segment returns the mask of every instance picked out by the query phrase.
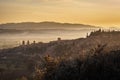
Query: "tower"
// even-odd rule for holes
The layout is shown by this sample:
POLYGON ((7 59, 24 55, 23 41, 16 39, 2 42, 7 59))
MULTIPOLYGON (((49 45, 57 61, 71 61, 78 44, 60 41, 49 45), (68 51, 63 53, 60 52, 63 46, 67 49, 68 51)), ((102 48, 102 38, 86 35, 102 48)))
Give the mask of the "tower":
POLYGON ((28 39, 27 44, 28 46, 30 43, 28 39))
POLYGON ((22 41, 22 45, 25 45, 25 41, 22 41))

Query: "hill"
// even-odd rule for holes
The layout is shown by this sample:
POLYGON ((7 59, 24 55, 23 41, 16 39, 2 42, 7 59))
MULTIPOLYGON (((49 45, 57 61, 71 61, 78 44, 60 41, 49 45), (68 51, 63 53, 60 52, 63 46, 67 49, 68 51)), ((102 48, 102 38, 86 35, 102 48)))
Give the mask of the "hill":
POLYGON ((44 74, 43 79, 41 80, 68 80, 66 79, 73 80, 80 80, 78 79, 85 80, 90 80, 89 78, 93 79, 91 80, 95 80, 97 79, 102 80, 102 78, 106 80, 110 80, 109 76, 112 75, 111 78, 111 80, 114 78, 115 80, 119 80, 120 78, 118 77, 119 73, 119 69, 120 69, 119 65, 120 47, 120 31, 112 31, 108 32, 100 30, 93 32, 85 38, 81 38, 72 40, 61 40, 59 37, 58 41, 52 41, 48 43, 41 43, 43 42, 35 43, 35 42, 31 44, 26 43, 17 47, 13 48, 0 50, 0 66, 1 64, 0 68, 5 69, 4 76, 8 75, 8 79, 5 80, 9 80, 10 77, 13 80, 20 77, 25 76, 29 79, 34 78, 40 78, 37 80, 40 80, 42 75, 44 74), (14 77, 10 76, 14 74, 14 77), (24 73, 23 75, 21 74, 24 73), (32 75, 34 74, 35 76, 32 75))
POLYGON ((27 53, 28 55, 32 53, 41 54, 39 55, 44 54, 46 55, 47 54, 54 56, 57 55, 55 56, 66 54, 66 53, 69 54, 81 54, 81 51, 88 51, 90 49, 97 47, 97 45, 102 45, 106 44, 107 45, 106 48, 107 48, 106 51, 109 50, 107 51, 114 49, 112 50, 116 49, 120 49, 120 45, 119 47, 120 41, 120 32, 118 31, 109 31, 111 32, 105 31, 107 32, 99 30, 97 31, 89 33, 91 34, 86 37, 88 38, 82 38, 71 40, 64 40, 56 41, 52 41, 48 43, 41 43, 43 42, 34 43, 27 45, 27 43, 26 41, 26 45, 21 45, 17 47, 11 49, 7 49, 3 49, 3 51, 5 50, 5 53, 7 50, 10 55, 10 53, 15 54, 13 53, 17 54, 18 53, 25 54, 27 53), (25 47, 25 51, 24 49, 25 47))
POLYGON ((36 29, 59 29, 72 28, 97 28, 95 26, 80 24, 74 24, 68 23, 64 23, 50 22, 42 22, 38 23, 32 22, 25 22, 23 23, 12 23, 2 24, 0 25, 0 29, 21 29, 19 30, 23 29, 21 30, 29 29, 33 29, 31 30, 36 29))

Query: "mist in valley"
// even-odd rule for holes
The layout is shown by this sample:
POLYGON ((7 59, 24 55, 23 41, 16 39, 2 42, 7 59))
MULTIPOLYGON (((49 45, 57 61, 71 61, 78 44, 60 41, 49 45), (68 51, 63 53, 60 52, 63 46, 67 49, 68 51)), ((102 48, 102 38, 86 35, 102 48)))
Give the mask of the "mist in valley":
POLYGON ((104 28, 96 26, 87 25, 83 24, 78 24, 66 23, 50 22, 44 22, 36 23, 30 22, 27 22, 23 23, 13 23, 1 24, 0 27, 0 49, 7 48, 9 48, 21 45, 22 43, 22 41, 28 41, 29 39, 30 43, 33 43, 33 41, 40 42, 44 42, 44 43, 52 41, 56 41, 59 37, 63 40, 70 39, 85 38, 88 34, 89 36, 90 32, 95 31, 101 28, 101 29, 106 30, 120 30, 117 28, 112 27, 110 28, 104 28))
POLYGON ((29 31, 31 30, 27 30, 21 31, 19 34, 18 32, 12 33, 14 32, 10 33, 11 32, 7 33, 0 34, 0 48, 8 48, 17 46, 21 45, 22 41, 25 40, 23 41, 27 41, 29 40, 31 44, 33 41, 40 42, 46 42, 44 43, 49 42, 55 40, 57 40, 58 36, 59 37, 63 39, 72 39, 81 38, 85 38, 87 34, 88 32, 88 34, 92 31, 96 30, 96 28, 92 28, 94 29, 47 29, 35 30, 29 31))

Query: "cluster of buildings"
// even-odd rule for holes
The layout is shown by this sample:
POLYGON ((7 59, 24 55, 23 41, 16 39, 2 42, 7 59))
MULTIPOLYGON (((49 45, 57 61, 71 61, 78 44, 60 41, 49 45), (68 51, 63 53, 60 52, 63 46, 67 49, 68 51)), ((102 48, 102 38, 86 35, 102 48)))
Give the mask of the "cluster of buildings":
POLYGON ((36 42, 37 41, 33 41, 31 44, 29 40, 28 41, 24 41, 23 39, 22 44, 22 45, 26 45, 35 44, 36 42))
MULTIPOLYGON (((35 44, 36 42, 37 41, 33 41, 32 44, 29 40, 25 41, 23 40, 21 45, 26 45, 35 44)), ((61 38, 59 37, 58 36, 57 41, 61 41, 61 38)))

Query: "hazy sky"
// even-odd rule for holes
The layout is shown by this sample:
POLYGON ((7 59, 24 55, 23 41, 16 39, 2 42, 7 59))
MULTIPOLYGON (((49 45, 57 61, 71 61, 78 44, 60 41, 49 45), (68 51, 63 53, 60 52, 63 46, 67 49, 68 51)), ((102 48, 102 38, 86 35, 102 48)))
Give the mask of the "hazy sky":
POLYGON ((91 24, 95 25, 110 26, 120 26, 120 0, 0 0, 0 23, 17 22, 33 22, 50 21, 64 22, 75 23, 91 24))

